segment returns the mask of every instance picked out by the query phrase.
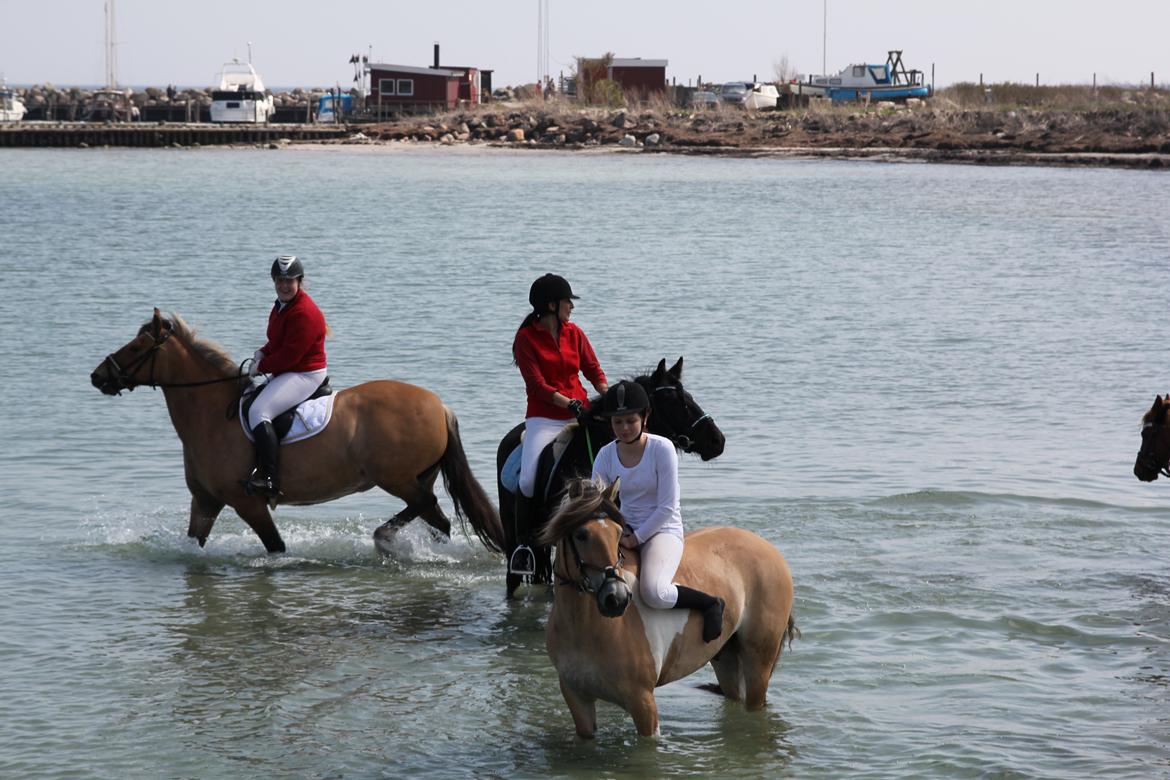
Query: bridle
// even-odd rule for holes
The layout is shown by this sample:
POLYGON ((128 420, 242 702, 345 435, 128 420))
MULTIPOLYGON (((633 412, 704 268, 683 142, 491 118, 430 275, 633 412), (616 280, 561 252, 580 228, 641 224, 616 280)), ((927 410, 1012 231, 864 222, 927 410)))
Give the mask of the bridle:
POLYGON ((1160 438, 1164 435, 1165 423, 1146 422, 1143 426, 1142 432, 1143 440, 1143 446, 1139 452, 1138 461, 1144 468, 1170 478, 1170 453, 1165 462, 1160 464, 1152 452, 1153 446, 1149 448, 1150 452, 1146 454, 1147 447, 1145 446, 1146 436, 1146 431, 1150 430, 1152 434, 1160 438))
POLYGON ((246 361, 241 363, 236 375, 214 379, 191 382, 155 382, 154 375, 158 351, 173 333, 170 329, 160 329, 159 336, 153 336, 153 342, 150 348, 136 358, 124 368, 118 365, 113 353, 108 354, 102 362, 110 376, 106 384, 120 396, 123 389, 130 393, 136 387, 142 385, 158 388, 172 388, 195 387, 240 380, 245 376, 243 366, 246 361), (134 375, 149 359, 149 379, 145 382, 135 382, 134 375))
MULTIPOLYGON (((585 562, 580 554, 573 537, 575 530, 566 535, 568 546, 580 576, 579 581, 554 571, 557 584, 573 586, 582 593, 596 595, 599 589, 609 580, 623 580, 620 571, 624 562, 624 553, 619 540, 617 561, 615 565, 600 566, 585 562), (587 569, 591 569, 601 572, 603 577, 600 585, 594 585, 587 573, 587 569)), ((613 518, 607 515, 599 513, 591 519, 607 519, 613 522, 613 518)))
MULTIPOLYGON (((686 431, 678 431, 665 419, 665 415, 659 414, 654 417, 659 424, 665 425, 666 429, 674 431, 667 437, 678 447, 687 452, 695 443, 692 436, 699 425, 709 421, 713 423, 713 417, 695 404, 696 409, 700 412, 700 416, 693 420, 686 431)), ((660 385, 652 389, 651 394, 652 398, 661 393, 669 392, 682 394, 682 388, 672 385, 660 385)), ((686 396, 683 395, 684 409, 686 405, 686 396)))

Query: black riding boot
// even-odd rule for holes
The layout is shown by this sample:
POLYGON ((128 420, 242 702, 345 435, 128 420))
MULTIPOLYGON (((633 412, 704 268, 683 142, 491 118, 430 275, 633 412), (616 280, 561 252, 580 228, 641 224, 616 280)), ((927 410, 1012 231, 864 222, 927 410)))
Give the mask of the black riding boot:
POLYGON ((695 609, 701 613, 703 620, 703 636, 704 642, 711 642, 720 636, 722 632, 722 622, 725 603, 722 598, 714 597, 700 591, 685 586, 677 585, 678 599, 673 608, 678 609, 695 609))
POLYGON ((279 441, 272 423, 265 421, 253 428, 252 433, 254 438, 258 465, 245 485, 249 492, 274 497, 279 494, 279 441))
POLYGON ((513 537, 516 541, 516 546, 510 555, 509 564, 510 573, 531 576, 535 574, 536 561, 530 545, 536 503, 535 499, 527 497, 518 489, 514 495, 514 532, 513 537))

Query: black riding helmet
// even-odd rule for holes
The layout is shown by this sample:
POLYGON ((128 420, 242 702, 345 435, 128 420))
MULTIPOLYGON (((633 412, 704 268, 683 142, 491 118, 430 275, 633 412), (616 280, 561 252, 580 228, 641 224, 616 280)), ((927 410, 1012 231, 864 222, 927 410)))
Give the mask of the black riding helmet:
POLYGON ((276 258, 273 263, 271 269, 271 275, 273 279, 283 278, 296 279, 304 278, 304 271, 302 263, 296 256, 290 255, 281 255, 276 258))
POLYGON ((601 416, 608 417, 633 413, 641 413, 647 411, 650 407, 650 401, 644 388, 636 382, 628 380, 623 380, 608 388, 602 403, 601 416))
POLYGON ((535 311, 542 314, 547 311, 547 304, 566 299, 579 299, 573 294, 570 284, 564 277, 551 273, 547 273, 534 281, 530 287, 529 298, 530 303, 535 311))

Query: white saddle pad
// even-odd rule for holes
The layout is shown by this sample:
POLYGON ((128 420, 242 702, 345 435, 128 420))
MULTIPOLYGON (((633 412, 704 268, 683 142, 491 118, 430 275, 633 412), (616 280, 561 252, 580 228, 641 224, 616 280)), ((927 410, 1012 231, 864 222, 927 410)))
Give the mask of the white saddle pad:
MULTIPOLYGON (((324 430, 330 421, 336 392, 328 395, 306 401, 300 404, 296 409, 292 425, 287 435, 281 440, 281 444, 288 444, 310 438, 324 430)), ((242 400, 239 417, 245 435, 249 441, 254 441, 252 434, 248 427, 246 416, 242 412, 242 400)))

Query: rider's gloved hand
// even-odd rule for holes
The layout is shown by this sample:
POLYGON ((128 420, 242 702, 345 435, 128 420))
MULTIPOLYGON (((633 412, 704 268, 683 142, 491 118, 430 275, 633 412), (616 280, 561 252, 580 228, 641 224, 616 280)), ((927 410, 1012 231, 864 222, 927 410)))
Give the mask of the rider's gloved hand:
POLYGON ((257 349, 254 354, 249 369, 248 374, 250 378, 253 378, 260 372, 258 367, 260 362, 265 356, 262 350, 257 349))
POLYGON ((583 409, 583 402, 577 399, 573 399, 568 402, 567 408, 574 416, 579 418, 581 416, 583 409))

